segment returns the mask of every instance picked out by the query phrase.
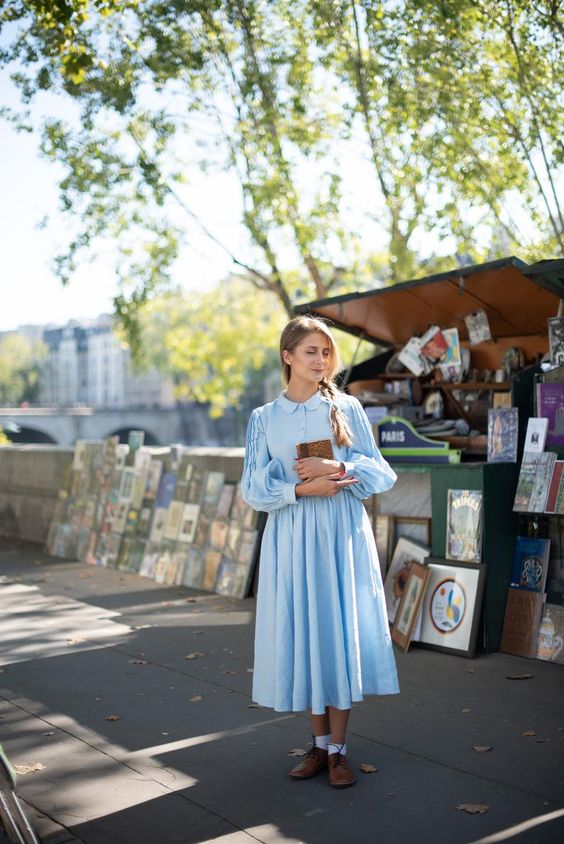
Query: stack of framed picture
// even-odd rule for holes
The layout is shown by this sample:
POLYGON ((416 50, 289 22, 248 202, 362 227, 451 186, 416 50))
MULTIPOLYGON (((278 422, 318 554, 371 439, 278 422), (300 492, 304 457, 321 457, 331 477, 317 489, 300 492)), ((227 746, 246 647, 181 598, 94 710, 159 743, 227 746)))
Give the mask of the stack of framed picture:
POLYGON ((475 655, 485 579, 486 567, 481 561, 482 493, 476 490, 448 490, 446 550, 446 559, 431 556, 429 547, 401 537, 395 547, 385 580, 384 587, 393 640, 406 651, 413 642, 441 651, 471 657, 475 655))

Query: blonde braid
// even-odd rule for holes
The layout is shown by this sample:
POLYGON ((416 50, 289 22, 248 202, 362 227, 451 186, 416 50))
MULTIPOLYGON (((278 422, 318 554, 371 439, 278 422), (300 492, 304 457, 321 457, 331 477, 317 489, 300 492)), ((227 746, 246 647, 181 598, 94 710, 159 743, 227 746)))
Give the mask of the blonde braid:
POLYGON ((352 444, 352 434, 346 418, 336 404, 336 400, 340 392, 335 384, 323 377, 319 384, 319 388, 321 393, 331 400, 332 407, 331 412, 331 422, 335 437, 336 444, 340 446, 352 444))

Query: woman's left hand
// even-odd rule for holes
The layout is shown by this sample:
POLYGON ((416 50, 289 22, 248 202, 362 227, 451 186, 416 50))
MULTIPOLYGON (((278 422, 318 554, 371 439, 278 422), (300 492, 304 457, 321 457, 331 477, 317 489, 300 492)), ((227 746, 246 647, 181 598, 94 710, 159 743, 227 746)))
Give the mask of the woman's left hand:
POLYGON ((306 482, 325 475, 334 474, 342 470, 342 464, 338 461, 317 457, 297 458, 294 468, 301 482, 306 482))

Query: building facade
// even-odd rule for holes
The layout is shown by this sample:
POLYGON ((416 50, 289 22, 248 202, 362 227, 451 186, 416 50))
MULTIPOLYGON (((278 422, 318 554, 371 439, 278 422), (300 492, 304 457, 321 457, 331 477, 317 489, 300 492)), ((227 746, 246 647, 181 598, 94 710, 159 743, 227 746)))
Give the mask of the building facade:
POLYGON ((172 380, 165 377, 155 369, 138 373, 133 371, 129 349, 113 331, 111 317, 103 316, 89 323, 80 323, 73 321, 62 327, 44 329, 43 341, 47 347, 48 353, 40 378, 39 403, 46 407, 68 407, 82 405, 97 408, 149 407, 174 407, 175 401, 172 380))

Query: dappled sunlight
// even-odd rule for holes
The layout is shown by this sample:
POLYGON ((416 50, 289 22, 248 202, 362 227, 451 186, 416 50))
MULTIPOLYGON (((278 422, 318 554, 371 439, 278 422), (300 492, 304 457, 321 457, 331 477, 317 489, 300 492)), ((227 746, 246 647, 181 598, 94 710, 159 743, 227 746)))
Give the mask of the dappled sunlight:
POLYGON ((564 808, 558 810, 531 818, 530 819, 506 828, 498 832, 479 839, 470 844, 500 844, 520 835, 525 832, 560 818, 564 818, 564 808))
POLYGON ((261 727, 273 724, 290 719, 295 719, 295 714, 290 714, 252 724, 246 725, 222 731, 215 732, 154 746, 141 749, 130 753, 128 758, 133 759, 147 757, 160 756, 170 752, 174 752, 192 747, 217 741, 232 737, 254 732, 261 727))
POLYGON ((103 647, 121 641, 131 633, 130 626, 114 621, 120 613, 88 604, 66 597, 44 595, 36 587, 13 583, 2 584, 2 616, 0 620, 0 665, 7 665, 29 660, 56 656, 68 653, 72 649, 86 650, 103 647))

